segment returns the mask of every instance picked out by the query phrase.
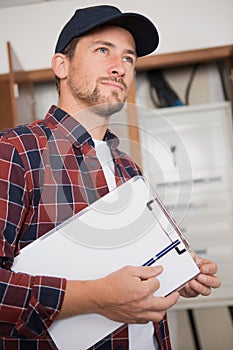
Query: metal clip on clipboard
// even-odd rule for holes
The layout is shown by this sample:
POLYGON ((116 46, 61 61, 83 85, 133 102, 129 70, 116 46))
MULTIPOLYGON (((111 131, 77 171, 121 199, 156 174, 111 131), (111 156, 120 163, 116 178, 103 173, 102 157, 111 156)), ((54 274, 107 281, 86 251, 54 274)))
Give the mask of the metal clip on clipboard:
POLYGON ((171 243, 168 245, 163 249, 157 253, 150 259, 145 263, 144 262, 143 266, 149 266, 153 264, 168 253, 173 249, 175 249, 178 254, 180 255, 189 250, 190 248, 189 242, 187 240, 180 229, 177 225, 175 221, 169 213, 166 208, 158 197, 154 199, 150 200, 147 204, 148 209, 151 211, 160 227, 167 237, 171 243), (163 226, 157 215, 153 213, 154 207, 153 209, 153 204, 156 204, 161 211, 165 216, 172 228, 176 233, 178 235, 179 239, 172 240, 171 236, 163 226), (181 242, 184 244, 185 248, 181 249, 180 250, 178 246, 181 242))

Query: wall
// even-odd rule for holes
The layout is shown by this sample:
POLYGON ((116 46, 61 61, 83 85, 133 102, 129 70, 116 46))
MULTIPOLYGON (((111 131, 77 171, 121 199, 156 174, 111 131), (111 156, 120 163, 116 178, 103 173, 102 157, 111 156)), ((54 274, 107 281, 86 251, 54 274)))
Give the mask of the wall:
MULTIPOLYGON (((138 11, 149 17, 152 21, 156 23, 159 29, 161 40, 158 52, 163 53, 199 48, 232 44, 233 40, 233 23, 232 19, 233 7, 233 1, 231 0, 156 0, 133 0, 112 0, 111 4, 118 6, 124 11, 138 11)), ((67 0, 65 1, 52 1, 31 5, 27 5, 0 9, 0 74, 8 72, 8 64, 6 50, 6 41, 10 41, 23 65, 24 69, 37 69, 50 67, 50 62, 58 35, 65 22, 71 17, 78 6, 82 7, 97 4, 96 0, 67 0)), ((102 1, 101 4, 108 4, 108 1, 102 1)))

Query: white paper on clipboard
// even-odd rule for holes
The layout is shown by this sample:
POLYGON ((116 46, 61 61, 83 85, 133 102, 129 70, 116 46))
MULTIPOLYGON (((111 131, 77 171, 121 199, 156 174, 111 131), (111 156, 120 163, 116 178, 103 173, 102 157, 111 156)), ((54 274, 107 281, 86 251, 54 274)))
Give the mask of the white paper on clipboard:
MULTIPOLYGON (((126 265, 143 265, 177 239, 180 243, 154 263, 163 265, 164 269, 159 278, 161 284, 155 295, 164 296, 175 290, 199 273, 199 269, 191 257, 174 224, 171 225, 169 218, 148 183, 141 177, 137 176, 126 182, 62 224, 42 237, 21 250, 20 256, 16 257, 12 269, 17 272, 23 272, 34 275, 42 275, 63 277, 82 280, 99 278, 126 265)), ((49 329, 49 333, 60 350, 85 350, 122 325, 97 314, 75 316, 64 320, 55 321, 49 329)))

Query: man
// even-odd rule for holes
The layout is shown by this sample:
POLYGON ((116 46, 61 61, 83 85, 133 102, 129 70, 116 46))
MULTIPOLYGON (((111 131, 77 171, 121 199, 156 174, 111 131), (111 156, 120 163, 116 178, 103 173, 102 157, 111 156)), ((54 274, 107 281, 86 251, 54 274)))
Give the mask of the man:
MULTIPOLYGON (((158 33, 153 24, 146 18, 140 14, 124 13, 112 6, 96 6, 78 10, 66 25, 59 36, 52 62, 52 66, 57 79, 59 98, 58 105, 51 107, 45 119, 31 124, 2 132, 0 147, 0 220, 1 248, 0 325, 3 349, 17 350, 34 349, 44 350, 56 348, 47 331, 53 321, 79 314, 96 313, 131 326, 123 328, 93 348, 104 349, 128 349, 128 336, 132 346, 136 350, 135 342, 144 344, 144 349, 170 349, 168 329, 166 322, 166 311, 178 301, 179 293, 175 292, 168 296, 158 298, 152 294, 160 287, 156 276, 162 272, 162 267, 125 267, 101 279, 89 281, 67 281, 62 278, 29 275, 14 273, 11 269, 14 258, 22 248, 108 192, 111 189, 134 176, 139 175, 140 171, 133 161, 117 149, 118 140, 108 129, 109 117, 121 109, 127 97, 137 57, 149 54, 158 46, 158 33), (104 165, 98 152, 99 143, 103 145, 104 152, 111 155, 110 163, 104 165)), ((213 262, 198 258, 201 265, 201 274, 184 287, 180 293, 184 296, 209 295, 211 287, 218 288, 221 282, 215 275, 217 268, 213 262)))

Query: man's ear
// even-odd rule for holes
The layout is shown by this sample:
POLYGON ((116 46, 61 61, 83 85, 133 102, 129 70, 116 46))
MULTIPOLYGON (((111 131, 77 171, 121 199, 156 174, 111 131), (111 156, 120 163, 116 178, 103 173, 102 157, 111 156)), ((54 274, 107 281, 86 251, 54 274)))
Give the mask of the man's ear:
POLYGON ((56 53, 52 58, 52 67, 55 74, 55 75, 61 79, 66 78, 68 71, 68 64, 67 59, 65 55, 60 53, 56 53))

